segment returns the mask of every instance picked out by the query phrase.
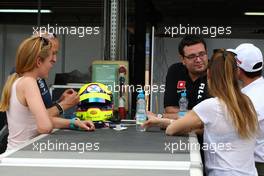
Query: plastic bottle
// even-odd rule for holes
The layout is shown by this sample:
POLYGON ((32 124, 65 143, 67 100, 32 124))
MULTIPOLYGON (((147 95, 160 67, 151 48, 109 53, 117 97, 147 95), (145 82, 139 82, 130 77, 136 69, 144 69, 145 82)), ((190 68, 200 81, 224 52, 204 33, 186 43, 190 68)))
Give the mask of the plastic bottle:
POLYGON ((137 97, 137 101, 136 114, 136 129, 137 131, 141 131, 142 132, 146 130, 143 126, 142 128, 142 124, 146 121, 147 117, 146 112, 146 106, 145 97, 143 91, 140 91, 137 97))
POLYGON ((119 120, 125 119, 126 117, 125 103, 125 99, 122 95, 122 97, 119 97, 119 101, 118 112, 119 120))
POLYGON ((187 97, 186 92, 182 92, 181 95, 181 97, 179 101, 179 109, 178 116, 181 118, 187 113, 188 109, 188 101, 187 97))

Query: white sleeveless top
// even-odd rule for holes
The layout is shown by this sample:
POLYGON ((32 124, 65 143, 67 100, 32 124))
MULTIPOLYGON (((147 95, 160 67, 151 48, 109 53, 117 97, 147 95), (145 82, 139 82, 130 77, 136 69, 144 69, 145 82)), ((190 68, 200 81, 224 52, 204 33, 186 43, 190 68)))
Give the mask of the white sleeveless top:
POLYGON ((22 78, 18 78, 13 84, 12 86, 11 93, 9 110, 5 113, 7 113, 8 128, 9 130, 8 143, 7 150, 13 149, 33 138, 38 135, 36 121, 33 115, 30 111, 28 107, 21 104, 18 99, 17 97, 16 88, 17 84, 21 79, 22 78))

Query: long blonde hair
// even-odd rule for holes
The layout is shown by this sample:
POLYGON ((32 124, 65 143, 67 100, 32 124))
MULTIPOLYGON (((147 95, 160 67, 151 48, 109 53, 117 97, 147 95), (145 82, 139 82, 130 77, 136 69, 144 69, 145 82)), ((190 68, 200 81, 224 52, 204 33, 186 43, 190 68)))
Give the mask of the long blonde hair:
POLYGON ((26 39, 22 42, 18 48, 16 58, 16 72, 9 76, 3 88, 1 100, 0 105, 0 111, 6 111, 9 109, 9 105, 11 93, 11 88, 15 80, 20 77, 20 76, 26 72, 32 71, 36 66, 38 56, 43 62, 49 55, 49 54, 51 47, 51 42, 48 40, 44 38, 40 37, 31 37, 26 39))
POLYGON ((239 86, 238 77, 238 70, 236 58, 235 54, 231 52, 226 51, 223 49, 215 51, 209 63, 208 70, 209 74, 208 85, 210 95, 217 97, 225 104, 231 116, 233 124, 237 132, 241 138, 249 138, 255 135, 258 130, 258 125, 257 114, 251 101, 246 95, 242 93, 239 86))

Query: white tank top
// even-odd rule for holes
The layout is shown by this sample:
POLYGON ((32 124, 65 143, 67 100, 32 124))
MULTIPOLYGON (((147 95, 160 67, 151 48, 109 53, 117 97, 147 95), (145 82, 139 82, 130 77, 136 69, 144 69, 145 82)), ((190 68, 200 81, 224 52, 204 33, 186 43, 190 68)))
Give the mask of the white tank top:
POLYGON ((13 149, 33 138, 38 135, 36 121, 33 115, 30 111, 28 107, 20 103, 17 97, 16 87, 18 82, 22 79, 18 78, 13 84, 12 86, 11 93, 9 110, 7 112, 8 129, 9 129, 8 143, 7 150, 13 149))

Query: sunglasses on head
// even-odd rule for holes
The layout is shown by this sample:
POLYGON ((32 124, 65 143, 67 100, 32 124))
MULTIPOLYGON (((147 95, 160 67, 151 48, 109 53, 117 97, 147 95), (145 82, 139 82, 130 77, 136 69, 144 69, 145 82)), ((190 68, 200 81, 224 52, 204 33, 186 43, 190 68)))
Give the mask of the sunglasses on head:
POLYGON ((34 32, 32 36, 33 37, 43 37, 47 39, 53 39, 57 38, 57 35, 55 33, 51 33, 46 31, 37 31, 39 32, 34 32))
POLYGON ((39 37, 42 43, 42 48, 45 46, 49 45, 49 40, 44 37, 39 37))
POLYGON ((213 51, 214 55, 216 53, 222 53, 223 55, 224 60, 226 60, 228 53, 230 53, 235 56, 234 57, 236 60, 236 54, 230 51, 226 51, 228 50, 221 48, 223 49, 214 49, 213 51))

